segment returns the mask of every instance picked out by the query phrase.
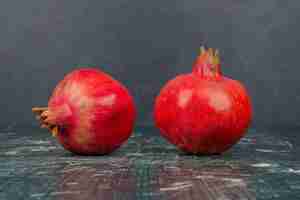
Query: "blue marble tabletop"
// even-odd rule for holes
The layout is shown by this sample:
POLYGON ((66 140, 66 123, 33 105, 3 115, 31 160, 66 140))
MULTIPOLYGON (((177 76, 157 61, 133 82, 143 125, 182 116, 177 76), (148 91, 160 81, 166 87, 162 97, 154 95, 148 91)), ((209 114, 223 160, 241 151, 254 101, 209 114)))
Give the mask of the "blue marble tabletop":
POLYGON ((212 156, 193 156, 184 154, 161 138, 157 130, 152 128, 136 128, 135 133, 118 151, 106 156, 77 156, 65 151, 47 131, 32 127, 22 128, 11 127, 0 131, 0 200, 90 200, 94 199, 101 200, 154 200, 158 199, 167 200, 218 200, 281 199, 292 200, 300 199, 300 160, 298 155, 299 151, 300 138, 297 130, 289 130, 283 129, 258 131, 254 129, 249 130, 247 136, 243 139, 229 151, 222 155, 212 156))

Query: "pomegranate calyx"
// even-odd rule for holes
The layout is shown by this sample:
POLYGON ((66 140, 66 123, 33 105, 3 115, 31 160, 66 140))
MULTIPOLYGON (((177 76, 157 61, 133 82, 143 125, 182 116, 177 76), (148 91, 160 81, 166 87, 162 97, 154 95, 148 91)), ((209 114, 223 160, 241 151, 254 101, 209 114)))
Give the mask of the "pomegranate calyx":
POLYGON ((49 129, 49 130, 55 138, 59 131, 59 126, 55 124, 53 124, 48 120, 49 118, 49 114, 48 107, 33 107, 32 110, 33 113, 36 114, 36 119, 40 121, 41 127, 41 128, 45 128, 49 129))
POLYGON ((193 65, 193 73, 195 73, 201 76, 202 77, 213 78, 217 78, 221 77, 222 74, 220 66, 220 60, 219 51, 216 49, 211 48, 207 49, 203 46, 201 46, 200 51, 200 53, 196 59, 193 65))

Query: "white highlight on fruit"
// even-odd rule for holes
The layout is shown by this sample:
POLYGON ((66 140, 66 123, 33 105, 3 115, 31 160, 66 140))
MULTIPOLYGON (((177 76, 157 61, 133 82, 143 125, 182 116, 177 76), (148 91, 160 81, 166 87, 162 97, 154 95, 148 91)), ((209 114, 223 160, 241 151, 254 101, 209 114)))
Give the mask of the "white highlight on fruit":
POLYGON ((188 89, 182 91, 180 91, 178 99, 178 103, 179 107, 183 108, 186 107, 187 104, 192 96, 193 95, 192 90, 188 89))
POLYGON ((98 101, 99 104, 105 106, 112 106, 115 102, 116 98, 116 94, 109 94, 111 95, 107 95, 103 97, 101 97, 98 101))
POLYGON ((79 84, 75 83, 71 82, 73 83, 69 83, 66 87, 66 89, 65 89, 71 101, 78 105, 81 108, 85 108, 89 107, 93 103, 83 92, 82 86, 79 84))
POLYGON ((214 95, 210 95, 209 98, 209 103, 215 110, 220 111, 224 111, 229 110, 231 106, 231 102, 228 96, 224 92, 215 90, 212 94, 214 95))
POLYGON ((67 84, 65 87, 65 91, 68 93, 72 100, 73 99, 77 99, 82 97, 83 96, 82 93, 81 85, 72 82, 72 83, 67 84))

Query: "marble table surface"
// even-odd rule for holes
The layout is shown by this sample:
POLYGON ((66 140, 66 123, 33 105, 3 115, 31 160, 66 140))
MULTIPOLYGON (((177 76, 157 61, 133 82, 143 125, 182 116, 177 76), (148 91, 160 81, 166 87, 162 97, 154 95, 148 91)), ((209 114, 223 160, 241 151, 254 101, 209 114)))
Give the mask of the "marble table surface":
POLYGON ((104 156, 77 156, 65 151, 47 131, 34 127, 9 127, 0 131, 0 200, 108 200, 203 200, 227 200, 280 199, 293 200, 300 199, 300 150, 297 144, 300 144, 299 129, 285 130, 287 129, 263 130, 250 129, 245 137, 229 151, 222 155, 212 156, 197 156, 185 155, 160 137, 158 131, 153 128, 141 127, 136 129, 132 137, 117 151, 110 155, 104 156))

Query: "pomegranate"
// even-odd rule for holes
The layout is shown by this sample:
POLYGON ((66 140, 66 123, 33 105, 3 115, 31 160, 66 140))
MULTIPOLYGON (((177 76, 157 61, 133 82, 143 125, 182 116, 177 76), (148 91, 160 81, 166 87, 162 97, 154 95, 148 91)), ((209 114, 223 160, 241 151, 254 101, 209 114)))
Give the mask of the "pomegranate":
POLYGON ((106 154, 111 152, 118 148, 124 142, 129 138, 133 129, 136 115, 136 112, 133 100, 126 88, 120 83, 107 74, 97 69, 91 68, 81 68, 69 73, 56 87, 48 103, 48 107, 37 107, 32 109, 41 123, 42 127, 48 128, 63 146, 66 149, 74 153, 79 154, 93 155, 98 154, 106 154))
POLYGON ((180 75, 166 84, 162 89, 155 102, 154 113, 155 124, 160 130, 162 135, 170 142, 183 151, 195 154, 219 154, 229 149, 243 137, 250 123, 252 116, 252 111, 250 99, 245 88, 240 82, 223 76, 221 72, 219 55, 217 50, 202 47, 201 52, 194 63, 192 73, 180 75))

